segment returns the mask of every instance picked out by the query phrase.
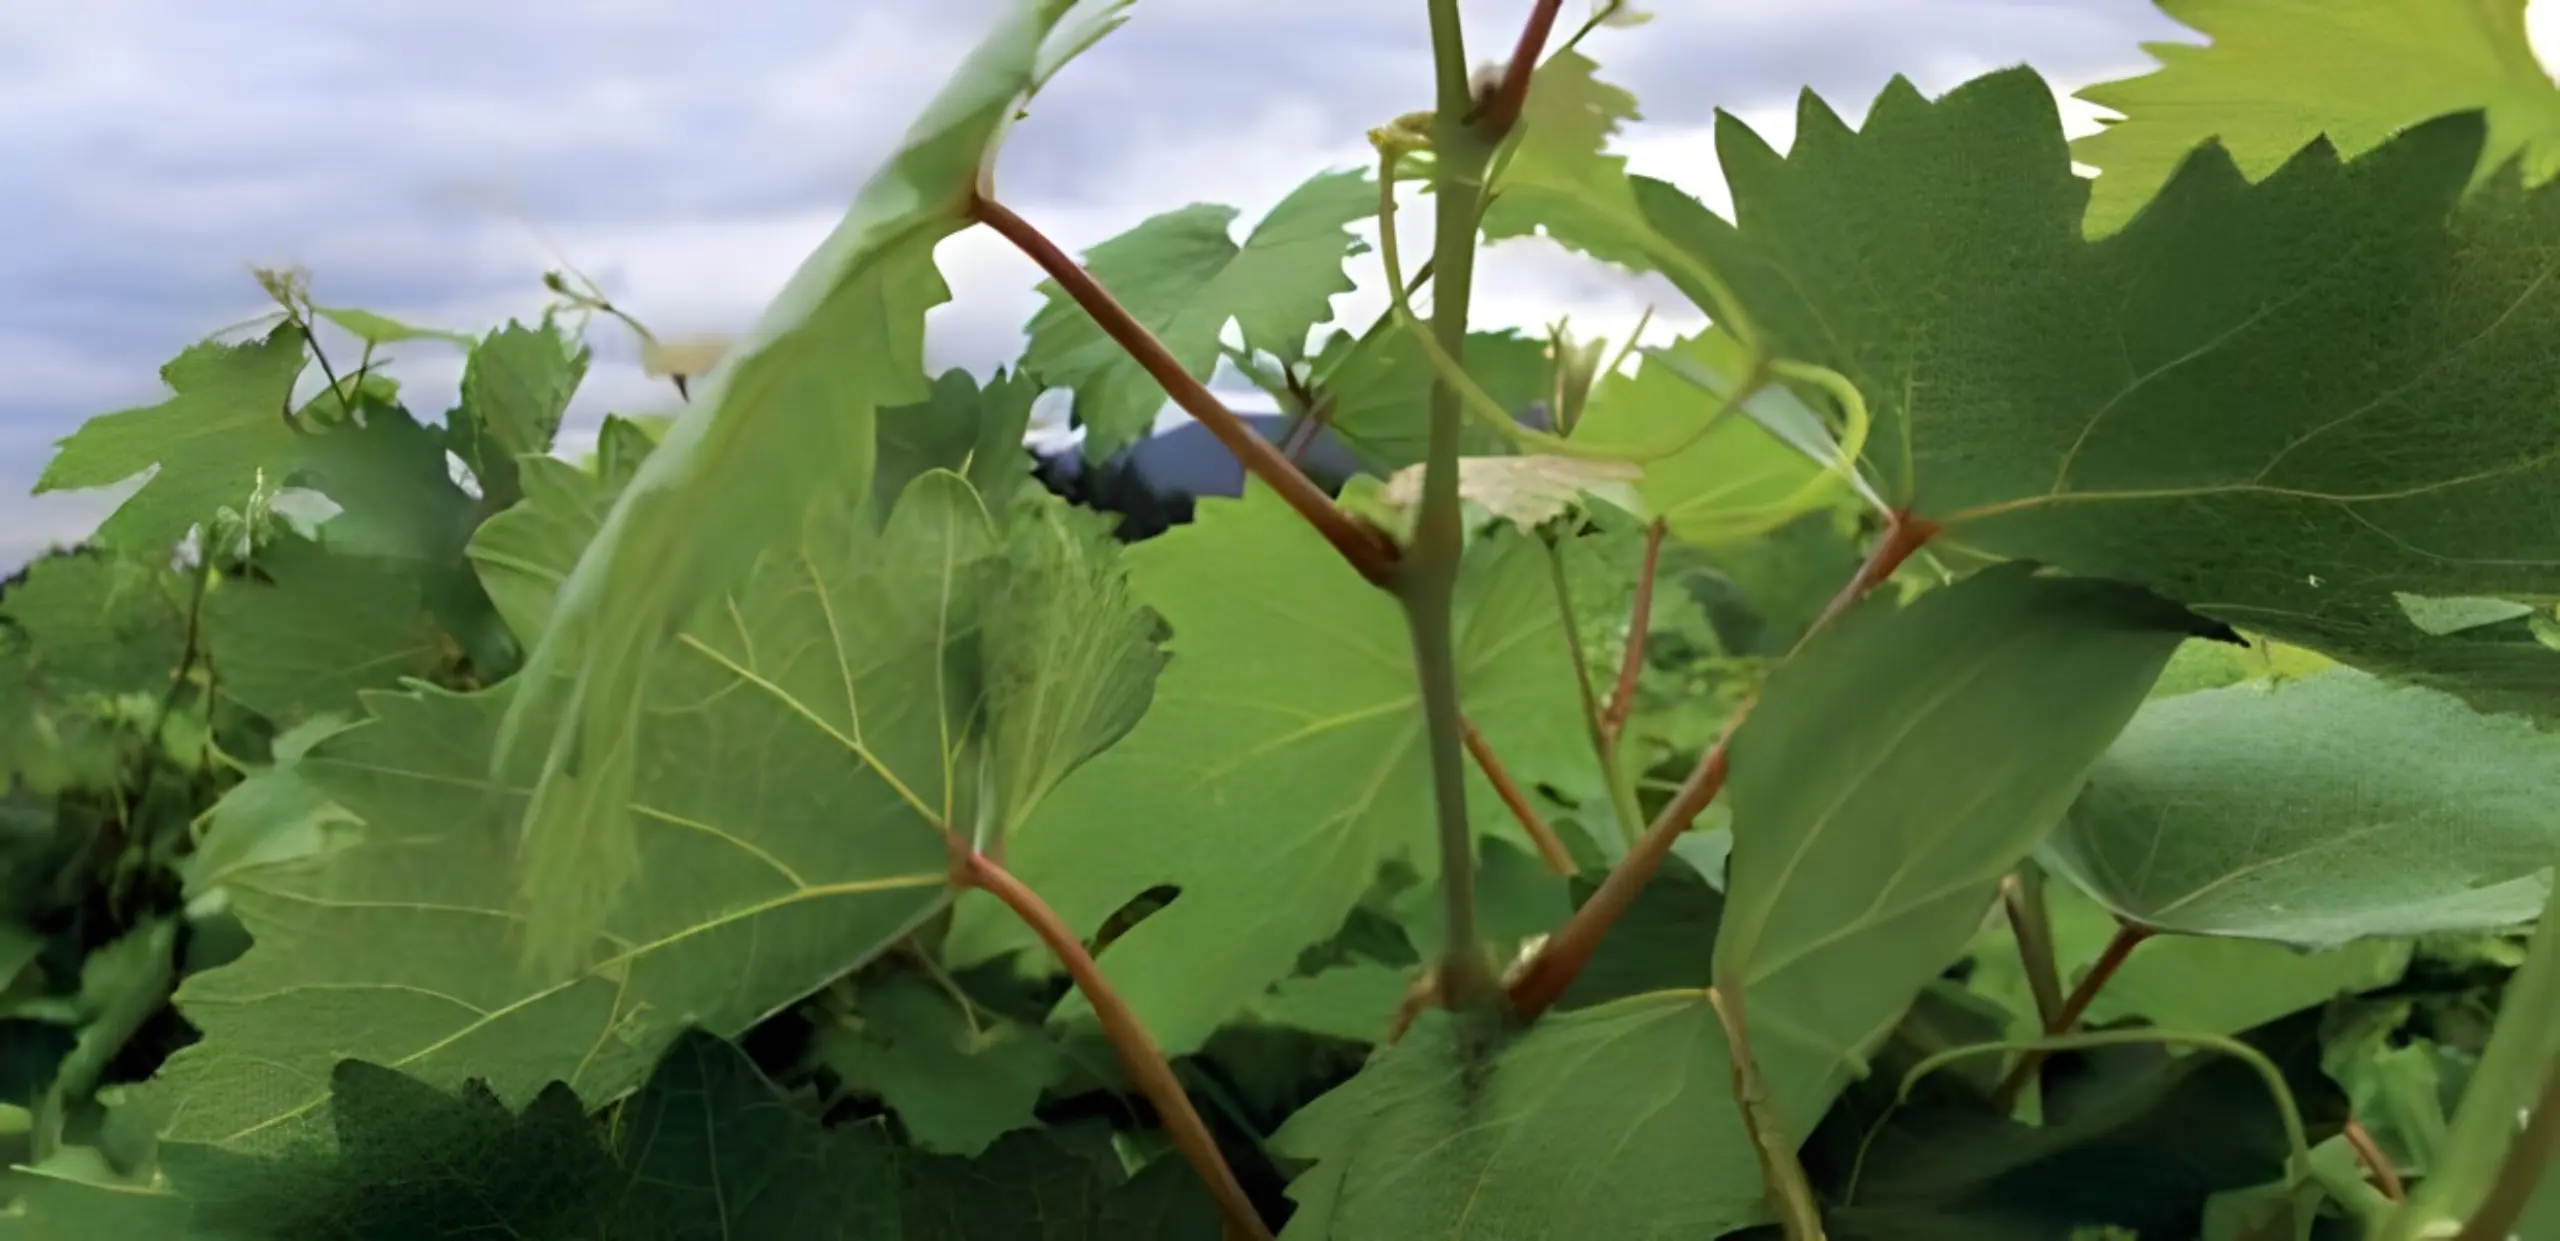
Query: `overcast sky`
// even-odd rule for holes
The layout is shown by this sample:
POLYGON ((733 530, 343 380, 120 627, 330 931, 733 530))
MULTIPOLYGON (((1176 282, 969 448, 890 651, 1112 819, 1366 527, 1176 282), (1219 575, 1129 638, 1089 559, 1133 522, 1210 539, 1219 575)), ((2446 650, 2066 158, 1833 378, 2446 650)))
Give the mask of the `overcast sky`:
MULTIPOLYGON (((798 264, 998 6, 990 0, 87 0, 0 6, 0 399, 0 570, 88 529, 102 510, 98 496, 25 498, 55 441, 91 414, 160 400, 156 366, 194 339, 263 310, 248 264, 309 266, 316 297, 475 332, 543 306, 544 236, 660 333, 741 330, 798 264)), ((1230 202, 1252 219, 1309 172, 1367 162, 1366 128, 1429 103, 1429 48, 1422 0, 1138 0, 1131 23, 1070 67, 1012 137, 1000 168, 1008 203, 1075 249, 1188 201, 1230 202)), ((2063 90, 2148 68, 2140 41, 2186 36, 2143 0, 1655 0, 1649 26, 1597 34, 1585 46, 1642 104, 1646 119, 1625 149, 1639 167, 1723 203, 1707 126, 1721 106, 1782 141, 1796 91, 1809 85, 1853 118, 1896 71, 1933 94, 2001 65, 2031 63, 2063 90)), ((1626 325, 1647 304, 1693 319, 1669 287, 1625 279, 1534 242, 1492 250, 1479 302, 1486 322, 1626 325)), ((939 256, 957 299, 932 319, 933 363, 984 368, 1009 359, 1037 302, 1030 264, 982 233, 947 242, 939 256)), ((594 329, 598 359, 572 423, 665 404, 618 333, 594 329)), ((423 417, 449 405, 460 357, 446 347, 408 346, 396 366, 423 417)), ((1499 57, 1527 0, 1467 0, 1474 60, 1499 57)), ((1377 306, 1372 258, 1353 267, 1365 288, 1336 306, 1363 321, 1377 306)))

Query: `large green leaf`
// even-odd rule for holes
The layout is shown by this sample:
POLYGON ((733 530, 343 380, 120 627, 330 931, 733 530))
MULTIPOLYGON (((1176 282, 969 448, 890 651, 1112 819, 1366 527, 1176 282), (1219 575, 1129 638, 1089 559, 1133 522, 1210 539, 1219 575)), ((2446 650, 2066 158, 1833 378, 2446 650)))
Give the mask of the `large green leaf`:
MULTIPOLYGON (((1898 611, 1880 599, 1849 615, 1774 676, 1732 744, 1736 848, 1718 932, 1691 936, 1687 969, 1703 973, 1711 954, 1726 994, 1745 994, 1758 1058, 1790 1131, 1801 1138, 1928 982, 1962 953, 2005 871, 2030 849, 2181 638, 2199 629, 2196 618, 2138 589, 1995 569, 1898 611)), ((1291 1237, 1712 1236, 1762 1219, 1762 1173, 1735 1106, 1726 1038, 1706 991, 1664 988, 1544 1019, 1485 1064, 1472 1064, 1445 1023, 1429 1023, 1291 1120, 1274 1143, 1317 1167, 1290 1187, 1301 1206, 1291 1237)), ((1678 939, 1656 942, 1654 969, 1682 973, 1678 939)), ((1685 920, 1669 907, 1656 934, 1685 920)))
POLYGON ((919 1147, 975 1157, 1008 1131, 1039 1126, 1032 1108, 1067 1066, 1061 1048, 1038 1031, 966 1010, 957 995, 937 986, 921 973, 908 971, 866 979, 854 996, 851 1010, 819 1025, 808 1053, 813 1064, 828 1071, 844 1089, 872 1095, 896 1113, 906 1133, 919 1147))
MULTIPOLYGON (((2126 1046, 2073 1056, 2071 1074, 2055 1073, 2041 1126, 2026 1126, 1964 1095, 1895 1110, 1861 1131, 1827 1224, 1840 1241, 2055 1241, 2080 1235, 2072 1229, 2111 1223, 2143 1237, 2195 1237, 2209 1197, 2273 1179, 2284 1171, 2289 1144, 2277 1102, 2252 1066, 2220 1051, 2173 1053, 2155 1046, 2126 1046)), ((2274 1062, 2311 1125, 2334 1124, 2344 1116, 2344 1098, 2319 1072, 2316 1013, 2249 1032, 2243 1039, 2274 1062)), ((1889 1096, 1899 1081, 1879 1079, 1861 1089, 1889 1096)))
POLYGON ((1289 1186, 1299 1208, 1282 1235, 1289 1241, 1356 1241, 1397 1236, 1452 1241, 1581 1236, 1661 1241, 1714 1237, 1763 1219, 1761 1172, 1734 1111, 1724 1041, 1704 991, 1666 989, 1546 1018, 1487 1063, 1471 1061, 1446 1014, 1427 1012, 1401 1042, 1374 1057, 1357 1077, 1294 1114, 1271 1142, 1282 1155, 1317 1163, 1289 1186))
POLYGON ((1146 712, 1164 657, 1156 645, 1158 619, 1133 599, 1106 517, 1077 510, 1043 493, 1015 510, 1007 571, 985 603, 982 651, 988 710, 988 789, 992 799, 979 832, 982 847, 1007 839, 1070 773, 1126 735, 1146 712))
POLYGON ((324 715, 279 733, 272 742, 273 761, 230 788, 201 818, 195 846, 180 869, 188 897, 201 899, 243 875, 268 867, 288 864, 352 842, 359 824, 343 807, 336 806, 302 773, 299 764, 312 745, 348 727, 347 720, 324 715))
POLYGON ((676 649, 668 639, 740 580, 760 550, 786 546, 815 499, 866 501, 875 459, 875 416, 882 407, 919 403, 929 396, 921 355, 926 311, 949 297, 932 257, 935 245, 963 228, 1003 133, 1048 75, 1115 21, 1127 0, 1089 0, 1072 22, 1073 0, 1015 0, 910 129, 897 152, 860 190, 847 214, 748 333, 701 382, 693 401, 638 470, 562 587, 555 612, 527 658, 520 695, 499 738, 496 769, 514 775, 540 763, 525 821, 527 838, 519 904, 532 957, 557 968, 604 922, 639 861, 638 826, 625 809, 640 771, 642 698, 652 670, 676 649))
POLYGON ((568 574, 604 520, 621 485, 629 480, 589 471, 555 458, 529 457, 520 462, 519 483, 525 500, 479 525, 467 553, 500 616, 519 639, 529 643, 544 631, 568 574))
POLYGON ((1216 1234, 1217 1213, 1185 1165, 1168 1158, 1133 1176, 1124 1171, 1107 1137, 1088 1126, 1010 1137, 976 1160, 936 1156, 894 1145, 877 1122, 830 1127, 772 1086, 738 1047, 691 1030, 674 1042, 637 1094, 592 1121, 575 1093, 555 1084, 520 1109, 476 1081, 449 1092, 366 1062, 345 1060, 330 1071, 338 1140, 327 1150, 260 1156, 182 1149, 170 1155, 165 1185, 141 1191, 70 1180, 44 1187, 28 1226, 7 1234, 35 1240, 145 1237, 195 1241, 458 1241, 492 1236, 544 1241, 597 1238, 807 1238, 811 1241, 958 1241, 997 1237, 1050 1241, 1186 1241, 1216 1234))
POLYGON ((812 522, 800 547, 766 556, 724 612, 683 636, 648 688, 634 802, 639 856, 635 889, 580 951, 585 968, 565 978, 524 969, 512 867, 525 788, 487 779, 488 746, 516 690, 366 696, 374 719, 322 742, 294 765, 299 776, 365 823, 359 842, 321 857, 232 877, 232 905, 257 942, 237 963, 189 978, 177 1005, 206 1037, 168 1062, 157 1087, 175 1098, 169 1140, 249 1149, 309 1136, 326 1104, 329 1067, 347 1056, 366 1059, 444 1089, 478 1076, 512 1104, 559 1080, 597 1103, 631 1088, 685 1025, 730 1035, 870 958, 943 903, 947 860, 937 822, 968 822, 977 776, 961 759, 979 697, 972 660, 977 601, 1000 552, 988 519, 963 481, 938 471, 914 482, 885 531, 874 532, 866 498, 850 495, 812 522))
POLYGON ((445 564, 458 560, 480 506, 455 480, 444 435, 422 425, 395 401, 397 387, 377 371, 366 378, 367 396, 358 402, 364 421, 332 427, 330 433, 309 438, 296 484, 321 490, 340 511, 321 524, 318 538, 334 552, 445 564))
POLYGON ((471 471, 492 507, 504 507, 520 497, 516 458, 548 452, 590 361, 589 350, 546 319, 538 328, 512 321, 472 345, 460 387, 461 405, 447 418, 447 436, 455 453, 471 471))
POLYGON ((1791 1133, 1801 1136, 1926 983, 1964 953, 2006 874, 2065 811, 2086 772, 2134 712, 2176 645, 2208 624, 2144 591, 2112 583, 2037 576, 2023 566, 1999 566, 1896 610, 1878 599, 1849 614, 1774 674, 1730 745, 1733 843, 1714 965, 1720 989, 1745 1008, 1757 1058, 1791 1133))
MULTIPOLYGON (((1342 265, 1359 247, 1345 226, 1378 210, 1377 187, 1364 171, 1318 173, 1281 200, 1240 245, 1228 233, 1238 213, 1231 207, 1199 203, 1155 216, 1092 249, 1086 259, 1094 277, 1158 337, 1192 377, 1206 380, 1220 358, 1220 336, 1232 320, 1247 347, 1291 362, 1303 356, 1310 330, 1332 319, 1331 298, 1355 288, 1342 265)), ((1075 390, 1075 419, 1089 430, 1085 451, 1097 458, 1145 434, 1167 399, 1162 387, 1052 280, 1040 285, 1048 301, 1030 322, 1023 366, 1047 382, 1075 390)))
POLYGON ((282 486, 303 461, 306 445, 286 414, 293 387, 304 366, 306 337, 288 324, 253 342, 231 345, 211 341, 192 345, 160 371, 174 395, 157 404, 93 417, 63 441, 34 487, 35 492, 110 486, 151 470, 151 477, 99 525, 98 540, 140 553, 159 553, 220 508, 245 509, 253 492, 282 486))
MULTIPOLYGON (((2388 986, 2400 980, 2413 954, 2409 941, 2376 939, 2310 952, 2262 940, 2163 934, 2145 940, 2104 983, 2084 1013, 2084 1023, 2100 1027, 2133 1018, 2185 1033, 2234 1034, 2336 998, 2388 986)), ((2101 956, 2120 925, 2111 912, 2070 885, 2056 882, 2045 887, 2055 962, 2064 986, 2075 985, 2101 956)), ((2005 1004, 2013 1017, 2005 1036, 2030 1041, 2044 1034, 2013 934, 2005 918, 1985 928, 1975 944, 1975 964, 1967 983, 1977 993, 2005 1004)))
POLYGON ((2099 169, 2087 223, 2092 236, 2114 231, 2150 200, 2196 147, 2217 139, 2250 179, 2264 178, 2316 139, 2325 138, 2349 158, 2373 148, 2408 126, 2458 111, 2486 109, 2490 135, 2479 165, 2483 176, 2518 156, 2532 184, 2560 170, 2560 95, 2527 39, 2524 0, 2157 0, 2165 14, 2208 36, 2211 44, 2157 43, 2146 46, 2161 66, 2146 75, 2084 87, 2078 97, 2123 115, 2073 145, 2078 159, 2099 169))
POLYGON ((2166 930, 2323 946, 2363 938, 2508 928, 2531 921, 2542 905, 2547 881, 2537 875, 2560 857, 2560 740, 2519 718, 2481 715, 2446 693, 2383 682, 2350 669, 2333 669, 2278 686, 2244 684, 2161 699, 2144 708, 2097 767, 2065 824, 2043 850, 2049 865, 2128 918, 2166 930))
POLYGON ((206 600, 203 632, 224 694, 277 721, 294 721, 322 711, 352 711, 361 690, 393 688, 406 678, 427 676, 439 666, 450 646, 425 610, 420 572, 415 564, 326 550, 314 543, 287 535, 259 551, 258 565, 269 581, 232 580, 206 600))
MULTIPOLYGON (((1409 639, 1396 601, 1364 583, 1277 497, 1256 484, 1239 500, 1203 501, 1195 523, 1131 549, 1127 557, 1136 594, 1170 624, 1169 663, 1148 713, 1126 739, 1064 783, 1009 845, 1008 863, 1078 931, 1091 932, 1132 899, 1160 884, 1180 888, 1181 897, 1118 937, 1099 957, 1106 975, 1168 1051, 1189 1052, 1289 972, 1302 949, 1333 936, 1389 860, 1404 858, 1429 882, 1436 874, 1429 775, 1409 639)), ((1592 763, 1543 553, 1534 540, 1509 535, 1477 554, 1463 589, 1458 664, 1469 716, 1522 784, 1592 763)), ((1000 909, 973 896, 963 901, 949 951, 962 963, 1027 945, 1027 935, 1000 909)), ((1479 780, 1470 813, 1490 830, 1517 833, 1498 801, 1479 780)))
POLYGON ((2348 165, 2318 146, 2254 186, 2215 148, 2192 157, 2149 212, 2101 243, 2080 236, 2088 183, 2073 175, 2051 92, 2031 71, 2007 70, 1929 102, 1902 81, 1886 89, 1859 132, 1809 97, 1785 157, 1728 117, 1718 139, 1736 203, 1738 230, 1656 183, 1639 190, 1658 226, 1721 270, 1776 346, 1849 376, 1875 415, 1866 456, 1888 498, 1940 519, 1962 546, 2147 584, 2217 617, 2381 673, 2412 676, 2490 706, 2549 713, 2560 700, 2560 653, 2536 642, 2522 622, 2438 637, 2409 620, 2397 596, 2543 598, 2559 587, 2560 535, 2543 519, 2560 479, 2560 407, 2541 395, 2560 378, 2547 342, 2560 333, 2560 283, 2542 278, 2560 236, 2560 190, 2493 182, 2456 211, 2481 146, 2477 115, 2427 123, 2348 165))

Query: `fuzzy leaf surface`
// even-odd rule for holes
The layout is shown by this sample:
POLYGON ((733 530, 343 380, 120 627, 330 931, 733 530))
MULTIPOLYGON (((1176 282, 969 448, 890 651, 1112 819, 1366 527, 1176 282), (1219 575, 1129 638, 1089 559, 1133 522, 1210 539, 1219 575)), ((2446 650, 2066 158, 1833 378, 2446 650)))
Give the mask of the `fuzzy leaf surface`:
POLYGON ((1646 981, 1675 984, 1545 1018, 1476 1068, 1437 1018, 1289 1121, 1274 1144, 1317 1165, 1290 1187, 1301 1208, 1288 1237, 1713 1236, 1763 1219, 1761 1169, 1734 1102, 1725 1034, 1705 991, 1675 985, 1680 972, 1703 979, 1711 957, 1728 993, 1746 988, 1757 1054, 1790 1133, 1803 1136, 1928 981, 1963 952, 2003 872, 2028 850, 2196 619, 2144 591, 1996 569, 1899 610, 1875 602, 1846 617, 1773 678, 1732 745, 1736 846, 1722 904, 1699 878, 1670 890, 1631 928, 1656 960, 1612 962, 1592 983, 1596 995, 1646 981))
POLYGON ((444 637, 425 610, 420 573, 415 565, 358 555, 334 553, 306 540, 286 537, 259 551, 258 565, 273 581, 230 581, 205 601, 204 631, 223 693, 273 720, 295 721, 323 711, 353 712, 361 690, 395 688, 404 677, 425 677, 436 669, 447 650, 444 637))
POLYGON ((1733 740, 1726 796, 1734 816, 1724 912, 1715 947, 1715 973, 1723 994, 1740 997, 1761 1066, 1789 1133, 1802 1135, 1927 983, 1965 952, 2003 877, 2059 819, 2088 769, 2129 719, 2177 644, 2210 624, 2138 587, 2037 576, 2023 566, 2000 566, 1899 608, 1872 598, 1774 672, 1733 740))
POLYGON ((2089 185, 2074 175, 2050 91, 2031 71, 2006 70, 1931 101, 1897 80, 1857 131, 1809 96, 1784 157, 1728 116, 1718 144, 1735 199, 1738 229, 1656 182, 1638 190, 1660 228, 1723 273, 1775 345, 1846 374, 1873 409, 1867 460, 1886 497, 1948 524, 1949 537, 1977 550, 2145 584, 2223 619, 2382 674, 2413 678, 2494 708, 2551 712, 2560 700, 2560 655, 2517 626, 2438 637, 2410 622, 2396 596, 2548 597, 2560 552, 2560 408, 2542 395, 2560 378, 2547 344, 2560 330, 2560 187, 2525 192, 2503 177, 2462 201, 2484 137, 2476 114, 2425 123, 2346 165, 2320 145, 2253 185, 2218 147, 2199 152, 2129 227, 2094 244, 2078 228, 2089 185))
POLYGON ((2167 930, 2323 947, 2365 938, 2510 929, 2534 920, 2548 887, 2538 873, 2560 858, 2560 740, 2520 718, 2480 714, 2447 694, 2335 669, 2276 686, 2244 684, 2161 699, 2146 706, 2095 769, 2066 822, 2043 848, 2046 863, 2123 916, 2167 930))
POLYGON ((1316 1165, 1289 1185, 1298 1209, 1282 1234, 1283 1241, 1357 1241, 1373 1237, 1425 1237, 1454 1241, 1583 1235, 1651 1241, 1714 1237, 1765 1219, 1759 1167, 1734 1108, 1724 1037, 1702 991, 1665 990, 1544 1018, 1482 1065, 1472 1065, 1447 1014, 1428 1011, 1399 1043, 1374 1055, 1358 1076, 1293 1115, 1272 1141, 1275 1151, 1316 1165))
POLYGON ((962 655, 974 640, 973 599, 998 551, 990 523, 963 481, 941 472, 917 480, 885 531, 875 532, 863 497, 846 497, 792 553, 767 556, 726 610, 679 638, 650 688, 639 746, 635 887, 566 975, 535 972, 520 962, 523 923, 509 902, 524 786, 490 782, 488 748, 517 683, 466 696, 430 691, 365 697, 374 719, 316 745, 294 769, 365 825, 357 844, 304 863, 234 877, 233 906, 257 942, 237 963, 190 978, 177 1002, 206 1037, 171 1060, 157 1085, 176 1099, 170 1140, 245 1149, 306 1137, 326 1107, 329 1066, 352 1055, 444 1089, 478 1076, 513 1106, 557 1080, 597 1103, 633 1086, 683 1027, 733 1034, 874 955, 944 901, 945 849, 934 823, 964 810, 971 780, 953 778, 977 691, 962 655))

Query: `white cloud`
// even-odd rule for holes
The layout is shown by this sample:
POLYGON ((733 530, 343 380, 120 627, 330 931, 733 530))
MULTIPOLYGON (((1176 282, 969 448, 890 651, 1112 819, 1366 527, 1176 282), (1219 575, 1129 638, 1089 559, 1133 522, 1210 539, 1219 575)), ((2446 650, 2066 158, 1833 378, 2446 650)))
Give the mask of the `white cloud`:
MULTIPOLYGON (((92 0, 0 7, 0 163, 13 169, 10 245, 0 245, 0 374, 0 565, 96 511, 94 498, 21 502, 51 443, 92 412, 159 399, 155 367, 195 337, 262 310, 245 264, 308 264, 319 296, 444 326, 478 328, 539 311, 538 272, 559 262, 539 233, 651 326, 668 333, 742 330, 815 244, 999 0, 724 0, 387 0, 324 5, 315 0, 92 0)), ((999 186, 1014 207, 1073 250, 1189 201, 1230 202, 1248 225, 1309 172, 1369 161, 1364 129, 1429 101, 1429 50, 1422 5, 1382 0, 1140 0, 1132 23, 1066 72, 1015 133, 999 186)), ((1733 108, 1774 141, 1791 128, 1794 89, 1807 82, 1854 116, 1897 69, 1929 91, 2022 59, 2071 84, 2142 68, 2135 41, 2178 34, 2142 0, 1746 0, 1707 5, 1657 1, 1651 26, 1595 35, 1588 48, 1643 100, 1648 119, 1624 144, 1636 165, 1721 201, 1707 126, 1714 106, 1733 108)), ((1568 313, 1579 332, 1622 333, 1650 304, 1667 327, 1696 321, 1676 293, 1532 242, 1488 251, 1477 301, 1483 321, 1535 328, 1568 313)), ((937 254, 956 297, 929 319, 936 360, 981 367, 1009 357, 1038 302, 1032 265, 992 236, 973 232, 937 254)), ((572 423, 662 406, 666 388, 640 375, 630 342, 608 322, 592 332, 598 359, 572 423)), ((412 345, 399 350, 414 409, 431 417, 451 403, 460 360, 448 350, 412 345)), ((1476 61, 1500 57, 1528 0, 1467 0, 1476 61)), ((1336 308, 1355 325, 1383 309, 1374 254, 1336 308)))

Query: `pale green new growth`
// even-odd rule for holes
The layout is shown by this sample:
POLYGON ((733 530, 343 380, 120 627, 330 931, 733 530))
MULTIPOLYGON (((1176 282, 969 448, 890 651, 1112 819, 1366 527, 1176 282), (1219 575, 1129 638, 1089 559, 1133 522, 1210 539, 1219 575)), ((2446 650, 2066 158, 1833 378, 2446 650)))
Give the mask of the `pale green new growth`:
POLYGON ((2157 42, 2145 46, 2161 65, 2149 74, 2084 87, 2078 97, 2117 113, 2101 131, 2073 142, 2075 157, 2099 169, 2085 226, 2092 237, 2115 232, 2144 207, 2199 146, 2217 141, 2250 180, 2264 179, 2314 141, 2324 138, 2349 158, 2374 148, 2408 127, 2455 112, 2485 110, 2490 131, 2477 168, 2483 178, 2518 160, 2529 183, 2538 184, 2560 171, 2560 96, 2526 35, 2527 0, 2156 0, 2164 13, 2208 37, 2208 45, 2157 42))

